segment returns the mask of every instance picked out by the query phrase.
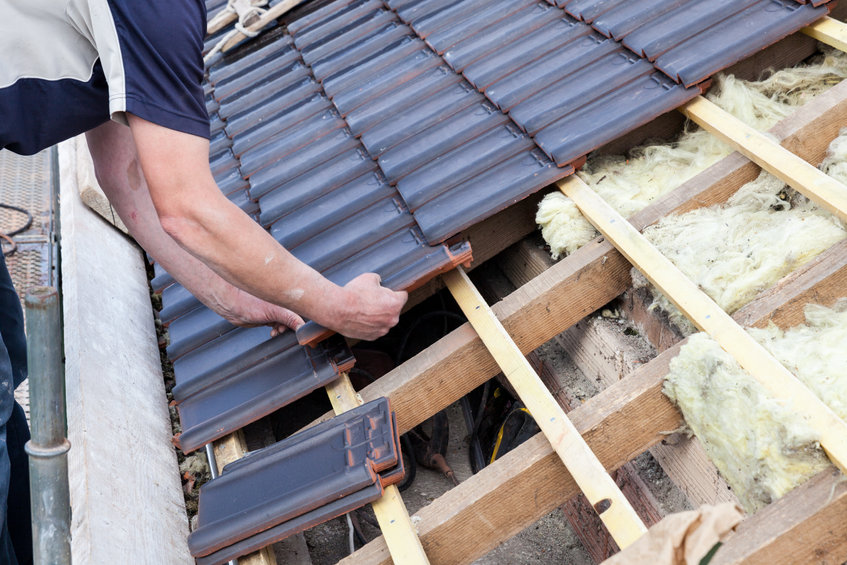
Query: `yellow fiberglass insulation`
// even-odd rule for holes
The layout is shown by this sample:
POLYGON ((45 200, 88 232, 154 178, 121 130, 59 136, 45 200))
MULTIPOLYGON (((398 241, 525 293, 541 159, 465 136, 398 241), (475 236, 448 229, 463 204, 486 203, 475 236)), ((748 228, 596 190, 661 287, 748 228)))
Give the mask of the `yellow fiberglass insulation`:
MULTIPOLYGON (((671 364, 663 391, 680 409, 690 430, 698 437, 712 460, 748 512, 753 512, 781 496, 828 466, 828 462, 818 444, 818 436, 782 402, 773 398, 706 334, 699 333, 692 336, 671 364)), ((843 300, 832 309, 814 305, 806 306, 806 324, 783 331, 775 327, 747 330, 843 419, 847 417, 847 380, 844 373, 847 361, 847 300, 843 300)))
MULTIPOLYGON (((743 186, 724 204, 694 210, 684 214, 667 216, 643 231, 643 235, 730 315, 761 292, 847 236, 843 223, 768 173, 762 172, 756 180, 743 186)), ((830 145, 821 169, 842 182, 847 181, 847 128, 830 145)), ((696 329, 663 294, 653 290, 654 306, 667 312, 671 320, 686 334, 696 329)), ((633 283, 635 287, 648 286, 647 280, 633 269, 633 283)))
MULTIPOLYGON (((627 156, 600 155, 589 159, 578 175, 625 218, 644 208, 654 200, 677 187, 730 153, 730 148, 710 134, 688 124, 685 131, 675 142, 646 144, 632 149, 627 156)), ((819 93, 847 77, 847 54, 832 49, 804 66, 779 71, 760 81, 742 81, 730 75, 718 75, 707 98, 748 124, 762 131, 768 129, 819 93)), ((550 247, 554 259, 565 253, 571 253, 595 237, 595 230, 578 212, 574 204, 558 193, 551 193, 542 200, 536 219, 542 230, 542 235, 550 247)))
MULTIPOLYGON (((847 236, 847 231, 839 220, 800 195, 789 196, 792 192, 782 182, 763 171, 756 180, 745 185, 724 204, 694 210, 685 214, 668 216, 644 230, 643 235, 722 308, 729 313, 733 313, 761 292, 847 236)), ((662 294, 654 290, 654 305, 669 313, 671 320, 687 333, 694 331, 694 327, 662 294)), ((634 274, 633 283, 636 287, 646 285, 646 279, 634 274)))

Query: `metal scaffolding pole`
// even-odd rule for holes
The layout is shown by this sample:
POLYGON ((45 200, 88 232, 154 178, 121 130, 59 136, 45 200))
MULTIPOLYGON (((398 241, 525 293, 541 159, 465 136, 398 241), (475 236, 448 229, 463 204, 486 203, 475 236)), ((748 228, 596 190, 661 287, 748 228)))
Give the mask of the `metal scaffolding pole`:
POLYGON ((28 291, 25 299, 28 342, 28 358, 30 389, 31 440, 25 445, 29 459, 33 538, 33 564, 38 565, 67 565, 71 563, 70 540, 70 511, 67 456, 70 444, 66 437, 66 417, 62 335, 58 293, 53 287, 34 287, 28 291))

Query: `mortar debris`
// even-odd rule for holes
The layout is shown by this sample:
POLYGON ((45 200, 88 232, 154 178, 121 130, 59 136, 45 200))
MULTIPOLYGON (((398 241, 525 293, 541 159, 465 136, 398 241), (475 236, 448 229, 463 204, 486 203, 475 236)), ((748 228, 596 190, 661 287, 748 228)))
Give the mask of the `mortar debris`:
MULTIPOLYGON (((212 478, 205 452, 198 450, 186 456, 179 448, 174 447, 178 462, 186 510, 189 521, 190 528, 192 532, 196 526, 196 515, 198 510, 199 494, 200 487, 212 478)), ((172 390, 175 384, 175 378, 172 364, 167 355, 166 349, 169 343, 169 338, 167 330, 162 323, 159 314, 162 306, 160 294, 154 292, 150 286, 150 294, 154 315, 154 323, 156 330, 162 371, 168 404, 172 434, 176 435, 182 432, 177 410, 173 403, 173 397, 172 390)), ((153 266, 148 264, 148 281, 153 279, 153 266)))

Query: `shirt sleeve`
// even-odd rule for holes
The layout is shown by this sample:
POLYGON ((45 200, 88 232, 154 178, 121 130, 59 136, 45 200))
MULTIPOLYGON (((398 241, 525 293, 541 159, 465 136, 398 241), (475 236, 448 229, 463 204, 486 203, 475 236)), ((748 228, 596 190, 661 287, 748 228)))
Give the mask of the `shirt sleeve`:
POLYGON ((203 137, 209 138, 209 122, 202 85, 204 70, 202 54, 206 15, 205 4, 199 0, 90 0, 94 37, 109 87, 109 110, 113 119, 126 122, 123 112, 128 112, 149 121, 168 128, 203 137))

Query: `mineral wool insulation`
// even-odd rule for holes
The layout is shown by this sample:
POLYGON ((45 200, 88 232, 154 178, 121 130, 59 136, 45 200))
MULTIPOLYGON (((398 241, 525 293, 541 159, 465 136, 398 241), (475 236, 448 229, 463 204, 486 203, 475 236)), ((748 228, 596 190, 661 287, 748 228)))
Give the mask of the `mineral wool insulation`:
MULTIPOLYGON (((672 360, 663 391, 680 407, 688 426, 700 440, 708 454, 748 512, 753 512, 780 497, 828 466, 828 462, 818 443, 819 436, 784 403, 775 399, 740 367, 734 359, 706 334, 699 333, 690 337, 678 356, 672 360)), ((748 329, 749 333, 804 383, 841 418, 847 418, 847 346, 847 300, 842 300, 832 308, 809 304, 805 309, 806 323, 784 331, 773 325, 765 329, 748 329)))
MULTIPOLYGON (((643 235, 722 308, 731 314, 783 277, 795 270, 847 236, 847 231, 839 220, 801 195, 795 193, 779 180, 763 171, 756 180, 745 185, 724 204, 694 210, 685 214, 668 216, 643 231, 643 235)), ((651 288, 654 298, 654 305, 667 312, 671 320, 687 334, 696 331, 694 327, 663 294, 651 288)), ((633 268, 633 286, 648 286, 647 280, 633 268)), ((847 132, 837 139, 835 145, 842 150, 847 150, 847 132)), ((835 162, 842 168, 847 161, 847 154, 842 153, 835 162)))
MULTIPOLYGON (((651 143, 632 149, 628 155, 600 156, 589 159, 578 175, 624 217, 629 217, 729 154, 731 149, 712 135, 694 126, 687 126, 682 135, 674 143, 651 143)), ((764 80, 752 82, 740 80, 731 75, 718 75, 707 98, 749 125, 763 132, 820 93, 847 77, 847 55, 838 50, 829 50, 808 64, 776 72, 764 80)), ((554 259, 565 253, 571 253, 595 237, 597 232, 580 214, 574 204, 561 193, 556 192, 547 195, 540 204, 536 218, 554 259)))

